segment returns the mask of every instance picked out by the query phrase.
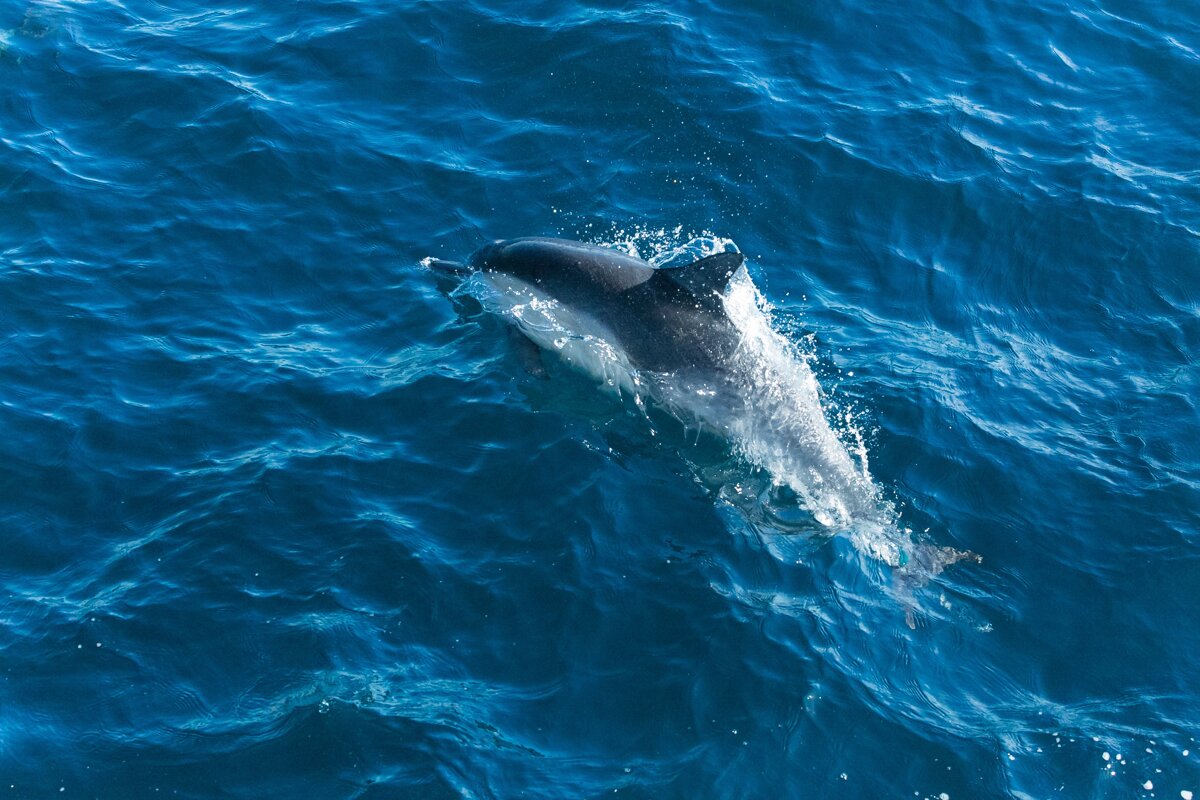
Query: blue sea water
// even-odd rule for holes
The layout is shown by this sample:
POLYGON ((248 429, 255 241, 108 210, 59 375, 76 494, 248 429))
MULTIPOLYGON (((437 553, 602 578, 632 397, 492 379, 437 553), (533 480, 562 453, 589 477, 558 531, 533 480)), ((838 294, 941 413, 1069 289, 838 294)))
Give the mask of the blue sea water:
POLYGON ((551 798, 1189 798, 1200 789, 1200 8, 1171 0, 824 2, 385 2, 217 3, 3 0, 0 20, 0 797, 551 798), (551 360, 548 380, 526 373, 500 318, 420 265, 423 257, 461 258, 491 238, 547 234, 629 247, 658 260, 699 242, 739 248, 799 371, 820 382, 819 409, 912 541, 979 554, 914 583, 855 544, 853 531, 822 532, 788 488, 731 442, 616 394, 551 360))

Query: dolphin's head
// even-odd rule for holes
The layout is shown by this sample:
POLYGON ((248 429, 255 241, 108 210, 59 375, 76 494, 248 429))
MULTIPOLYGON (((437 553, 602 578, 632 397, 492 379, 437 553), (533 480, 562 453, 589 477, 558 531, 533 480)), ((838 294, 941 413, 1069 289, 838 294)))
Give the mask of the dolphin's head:
POLYGON ((506 247, 511 243, 506 240, 496 240, 483 246, 474 252, 468 260, 469 267, 474 270, 503 272, 511 259, 506 257, 506 247))
POLYGON ((532 275, 550 269, 562 269, 569 266, 581 267, 586 260, 601 256, 605 263, 619 256, 615 252, 577 242, 539 237, 524 237, 512 239, 497 239, 475 251, 467 261, 474 270, 514 274, 519 276, 532 275))
POLYGON ((526 240, 518 239, 497 239, 481 247, 471 254, 467 262, 471 269, 483 272, 513 272, 519 270, 523 260, 528 260, 529 255, 524 248, 519 245, 526 240))
POLYGON ((502 257, 504 246, 510 243, 503 240, 497 240, 484 246, 471 255, 465 263, 446 260, 434 257, 427 257, 421 260, 422 264, 439 274, 460 278, 472 272, 479 271, 508 271, 503 266, 510 260, 502 257))

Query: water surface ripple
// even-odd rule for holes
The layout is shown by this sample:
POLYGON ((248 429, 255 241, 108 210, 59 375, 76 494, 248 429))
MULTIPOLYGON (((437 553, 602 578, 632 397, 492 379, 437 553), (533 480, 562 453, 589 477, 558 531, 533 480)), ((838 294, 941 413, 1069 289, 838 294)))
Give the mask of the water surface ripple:
POLYGON ((1161 0, 915 0, 904 4, 695 1, 658 7, 600 0, 254 4, 7 0, 0 7, 0 797, 646 797, 1178 798, 1200 793, 1200 370, 1200 20, 1192 5, 1161 0), (912 589, 916 628, 907 626, 896 574, 850 541, 794 523, 795 500, 721 441, 636 408, 553 364, 549 381, 525 375, 498 319, 442 287, 418 259, 461 257, 491 238, 522 234, 630 243, 657 257, 704 235, 737 244, 782 331, 815 370, 824 412, 849 448, 868 455, 872 479, 916 538, 981 554, 912 589))

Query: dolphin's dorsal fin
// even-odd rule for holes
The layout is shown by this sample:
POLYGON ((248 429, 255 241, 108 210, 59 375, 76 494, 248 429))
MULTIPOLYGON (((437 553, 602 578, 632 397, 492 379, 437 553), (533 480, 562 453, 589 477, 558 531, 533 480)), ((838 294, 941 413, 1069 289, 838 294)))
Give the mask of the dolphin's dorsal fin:
POLYGON ((705 257, 687 266, 661 270, 663 274, 671 281, 687 290, 696 298, 707 298, 715 294, 720 295, 724 293, 731 279, 744 264, 744 256, 741 252, 727 251, 705 257))

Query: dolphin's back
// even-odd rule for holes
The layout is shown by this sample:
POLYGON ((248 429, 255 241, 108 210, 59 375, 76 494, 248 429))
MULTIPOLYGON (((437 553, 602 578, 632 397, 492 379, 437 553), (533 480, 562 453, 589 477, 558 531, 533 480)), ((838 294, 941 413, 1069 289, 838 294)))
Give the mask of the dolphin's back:
POLYGON ((584 243, 558 239, 530 237, 498 241, 479 250, 471 259, 471 266, 487 271, 503 272, 541 287, 557 296, 582 294, 613 296, 639 285, 653 277, 655 270, 642 259, 614 250, 584 243))

